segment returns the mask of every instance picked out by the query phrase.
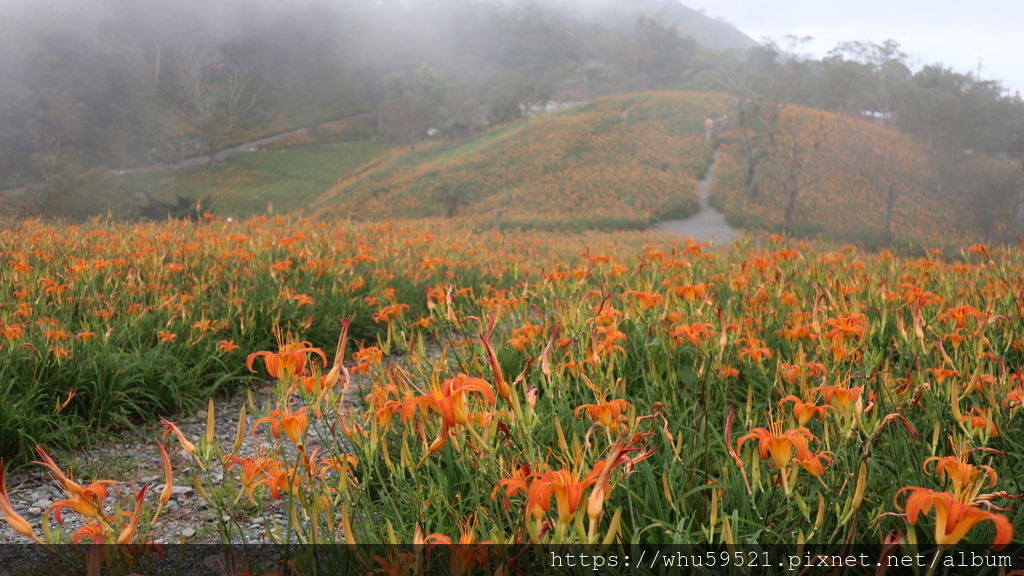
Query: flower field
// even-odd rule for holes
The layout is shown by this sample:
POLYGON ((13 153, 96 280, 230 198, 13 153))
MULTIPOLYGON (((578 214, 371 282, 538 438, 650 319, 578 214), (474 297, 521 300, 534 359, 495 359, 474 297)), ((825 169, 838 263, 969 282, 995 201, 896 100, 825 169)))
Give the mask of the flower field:
POLYGON ((868 239, 877 244, 882 242, 887 194, 894 196, 891 218, 892 240, 899 244, 913 243, 928 246, 951 246, 971 241, 970 226, 965 217, 966 207, 962 199, 936 193, 930 166, 923 148, 909 136, 867 122, 791 105, 781 113, 776 130, 777 147, 773 155, 764 129, 752 121, 747 128, 736 128, 722 144, 716 181, 712 189, 711 202, 735 222, 754 229, 779 231, 784 225, 784 180, 799 166, 803 168, 798 177, 800 188, 793 226, 794 231, 837 239, 868 239), (751 147, 759 153, 754 172, 750 172, 751 147))
MULTIPOLYGON (((276 390, 253 427, 240 426, 237 438, 187 438, 168 420, 164 440, 187 452, 196 490, 217 510, 280 500, 287 509, 287 525, 267 525, 268 539, 280 542, 443 543, 862 543, 944 550, 966 541, 1000 550, 1020 535, 1024 520, 1017 510, 1024 454, 1020 414, 1024 399, 1024 256, 1020 249, 974 246, 957 259, 865 254, 852 247, 802 245, 776 236, 719 250, 644 234, 481 234, 437 223, 327 225, 306 220, 256 219, 242 225, 208 222, 126 226, 100 222, 60 230, 33 221, 0 233, 0 276, 6 289, 0 306, 2 449, 7 458, 26 456, 36 444, 68 442, 76 429, 119 424, 254 378, 271 380, 276 390), (268 439, 273 449, 249 458, 234 454, 248 433, 268 439)), ((110 478, 94 478, 83 488, 43 452, 37 454, 69 494, 45 514, 67 508, 95 520, 75 538, 127 542, 144 540, 146 509, 169 497, 138 491, 135 512, 115 520, 106 501, 110 478)), ((464 575, 486 560, 487 549, 463 548, 444 569, 464 575)), ((365 557, 366 569, 410 573, 411 557, 365 557)), ((0 495, 5 520, 27 538, 43 538, 7 505, 7 487, 0 495)), ((171 459, 164 455, 168 487, 175 480, 171 459)), ((225 522, 221 534, 229 540, 234 524, 225 522)))
POLYGON ((361 220, 447 216, 477 217, 483 222, 496 208, 501 208, 509 226, 528 228, 642 228, 660 219, 685 217, 695 212, 698 205, 695 184, 711 159, 711 148, 703 139, 703 120, 725 114, 733 98, 723 95, 676 92, 662 92, 601 99, 511 126, 500 127, 472 142, 451 148, 436 142, 396 158, 359 178, 339 183, 313 206, 327 215, 361 220))

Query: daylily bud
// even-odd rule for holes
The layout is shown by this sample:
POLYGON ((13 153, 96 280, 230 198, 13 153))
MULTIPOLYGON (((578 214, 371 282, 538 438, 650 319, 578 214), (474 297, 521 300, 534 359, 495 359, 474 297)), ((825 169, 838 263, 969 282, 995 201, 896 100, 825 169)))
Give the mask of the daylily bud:
POLYGON ((246 406, 242 405, 239 414, 239 422, 235 439, 232 448, 232 454, 236 453, 241 447, 243 442, 246 429, 246 406))
POLYGON ((150 524, 154 525, 163 507, 169 500, 173 492, 173 473, 170 461, 164 445, 160 441, 156 441, 161 453, 161 458, 165 479, 165 484, 159 499, 160 504, 150 524))
POLYGON ((825 513, 825 499, 820 491, 818 494, 818 501, 819 505, 817 514, 814 526, 816 531, 822 525, 825 513))
POLYGON ((860 508, 866 486, 867 467, 865 463, 861 462, 859 470, 857 483, 852 502, 851 510, 855 511, 860 508))
POLYGON ((196 449, 194 444, 187 439, 185 437, 181 430, 176 425, 176 423, 171 422, 161 417, 161 425, 167 430, 164 434, 164 439, 169 433, 174 433, 177 437, 183 449, 190 455, 195 455, 196 449))
MULTIPOLYGON (((133 539, 138 525, 142 510, 143 503, 148 486, 148 484, 143 486, 136 496, 136 502, 134 511, 129 524, 122 532, 118 538, 117 544, 121 545, 130 543, 133 539)), ((165 487, 165 492, 167 491, 165 487)))
POLYGON ((31 538, 38 543, 43 543, 35 534, 29 522, 15 512, 9 498, 6 485, 5 470, 5 462, 0 458, 0 509, 6 521, 14 531, 20 534, 31 538))
POLYGON ((206 436, 206 443, 207 449, 208 451, 213 444, 215 439, 215 408, 213 398, 209 398, 208 406, 206 436))

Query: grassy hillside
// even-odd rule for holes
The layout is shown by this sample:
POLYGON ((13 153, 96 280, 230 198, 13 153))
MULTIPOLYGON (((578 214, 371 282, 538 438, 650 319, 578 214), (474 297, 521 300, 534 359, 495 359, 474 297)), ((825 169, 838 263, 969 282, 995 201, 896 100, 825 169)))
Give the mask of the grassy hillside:
POLYGON ((733 101, 728 96, 680 92, 658 92, 600 99, 546 116, 495 129, 476 140, 453 146, 434 143, 404 154, 396 154, 360 177, 341 183, 321 198, 315 206, 332 215, 360 219, 454 216, 485 219, 497 208, 503 209, 506 222, 513 226, 551 228, 641 228, 661 219, 685 217, 697 211, 698 203, 695 185, 710 161, 711 149, 703 140, 703 121, 726 112, 733 101))
POLYGON ((216 164, 180 170, 128 176, 124 185, 129 189, 146 189, 159 201, 173 201, 178 194, 196 199, 207 197, 212 210, 219 216, 243 217, 264 213, 270 203, 278 211, 283 212, 303 207, 346 175, 381 151, 381 146, 366 141, 336 143, 287 149, 249 152, 235 154, 216 164))
MULTIPOLYGON (((98 215, 111 215, 114 219, 163 218, 170 214, 179 217, 185 215, 176 207, 180 198, 190 199, 189 205, 200 199, 206 199, 201 209, 223 217, 242 218, 265 213, 270 203, 278 213, 303 208, 311 201, 382 151, 384 147, 369 141, 354 141, 237 153, 215 163, 179 169, 164 169, 121 175, 103 174, 75 189, 75 194, 54 203, 48 215, 79 221, 98 215)), ((7 215, 36 214, 40 208, 36 196, 0 196, 0 206, 7 215)), ((299 134, 294 138, 310 140, 322 136, 299 134)), ((40 196, 44 201, 47 193, 41 192, 40 196)))
POLYGON ((940 193, 924 149, 909 136, 866 122, 793 105, 782 113, 774 129, 775 149, 769 141, 769 129, 750 121, 747 128, 734 128, 723 142, 711 200, 737 226, 776 231, 784 229, 787 179, 793 176, 798 188, 791 230, 798 234, 882 243, 887 202, 891 194, 890 227, 893 244, 951 245, 971 241, 969 223, 963 218, 966 208, 962 198, 940 193))

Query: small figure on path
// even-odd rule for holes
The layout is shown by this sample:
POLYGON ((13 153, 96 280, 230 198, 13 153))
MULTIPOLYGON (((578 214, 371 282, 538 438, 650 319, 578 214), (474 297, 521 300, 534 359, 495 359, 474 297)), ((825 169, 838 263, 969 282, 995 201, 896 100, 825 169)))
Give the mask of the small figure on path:
POLYGON ((714 121, 709 116, 705 121, 705 142, 710 141, 711 137, 714 127, 714 121))
POLYGON ((719 118, 719 122, 718 135, 720 136, 724 134, 728 131, 729 125, 728 115, 724 115, 719 118))

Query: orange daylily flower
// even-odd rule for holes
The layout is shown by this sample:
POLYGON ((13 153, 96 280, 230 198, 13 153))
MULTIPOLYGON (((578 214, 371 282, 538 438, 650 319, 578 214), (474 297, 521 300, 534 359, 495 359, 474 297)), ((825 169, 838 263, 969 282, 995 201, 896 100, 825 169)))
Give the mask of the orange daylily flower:
POLYGON ((987 410, 975 406, 969 413, 963 414, 961 418, 962 422, 968 423, 969 428, 972 433, 989 438, 995 437, 998 433, 995 422, 989 416, 987 410))
POLYGON ((405 304, 398 304, 396 305, 390 305, 380 309, 379 311, 374 314, 374 322, 379 324, 382 323, 389 323, 391 319, 397 316, 410 307, 405 304))
POLYGON ((93 523, 82 525, 72 534, 72 538, 73 550, 85 538, 91 539, 93 544, 98 544, 102 545, 105 541, 106 537, 106 528, 98 521, 93 523))
MULTIPOLYGON (((492 491, 491 498, 495 500, 502 487, 504 487, 506 496, 511 496, 518 492, 527 492, 530 480, 532 479, 532 471, 529 464, 524 464, 513 471, 511 476, 501 479, 498 484, 492 491)), ((509 510, 509 501, 505 497, 504 502, 505 509, 509 510)))
POLYGON ((698 284, 696 285, 686 285, 673 287, 675 294, 680 298, 684 299, 690 304, 694 304, 698 298, 702 300, 705 298, 707 291, 707 284, 698 284))
POLYGON ((598 404, 588 404, 577 407, 574 412, 574 416, 579 418, 580 412, 585 411, 589 418, 596 421, 613 435, 617 433, 621 423, 627 419, 622 413, 627 410, 632 406, 628 401, 621 399, 614 399, 598 404))
POLYGON ((825 400, 827 402, 845 414, 857 404, 861 399, 862 387, 847 388, 840 386, 830 385, 812 389, 812 392, 820 392, 825 400))
POLYGON ((398 388, 393 384, 375 386, 373 390, 367 395, 366 400, 369 408, 373 410, 375 422, 382 434, 389 430, 394 415, 399 413, 403 407, 403 403, 391 399, 392 394, 398 396, 398 388))
POLYGON ((624 348, 616 344, 617 341, 626 341, 626 335, 620 331, 615 326, 612 325, 594 329, 594 352, 604 356, 610 356, 616 352, 625 353, 624 348))
POLYGON ((353 357, 357 362, 372 365, 380 365, 383 360, 383 351, 376 346, 361 349, 353 353, 353 357))
POLYGON ((264 478, 253 483, 250 487, 249 491, 250 497, 253 490, 258 486, 262 484, 267 484, 271 495, 275 500, 282 500, 281 488, 285 489, 293 498, 297 497, 300 486, 300 476, 294 467, 287 468, 280 465, 274 465, 264 470, 264 478))
POLYGON ((528 325, 514 330, 512 334, 513 338, 506 342, 519 351, 523 351, 527 346, 531 345, 534 341, 542 332, 542 327, 538 325, 528 325))
POLYGON ((985 315, 972 306, 963 304, 950 308, 938 315, 937 319, 942 320, 949 320, 953 321, 958 329, 963 328, 965 323, 968 318, 974 318, 977 323, 985 319, 985 315))
POLYGON ((629 291, 624 294, 631 297, 632 297, 639 302, 642 310, 646 311, 665 302, 665 298, 659 294, 646 292, 633 291, 629 291))
POLYGON ((940 385, 944 382, 945 379, 955 376, 959 376, 959 372, 957 370, 941 368, 930 368, 926 370, 932 373, 936 380, 936 383, 940 385))
POLYGON ((622 315, 621 312, 610 305, 602 305, 593 318, 594 322, 598 326, 611 326, 615 324, 620 316, 622 315))
POLYGON ((36 451, 44 461, 35 463, 40 464, 48 468, 56 479, 61 482, 63 490, 72 498, 55 502, 48 507, 47 512, 54 509, 54 517, 59 524, 63 524, 61 510, 68 506, 84 516, 98 519, 102 517, 102 502, 108 497, 109 493, 106 486, 117 485, 113 480, 101 480, 84 487, 76 483, 66 476, 63 472, 41 447, 37 447, 36 451))
POLYGON ((834 409, 830 406, 818 406, 812 401, 805 401, 794 395, 790 395, 780 399, 780 405, 792 401, 793 403, 793 414, 801 427, 806 425, 812 417, 817 416, 817 420, 820 421, 824 419, 827 410, 834 409))
POLYGON ((713 324, 707 323, 694 322, 687 326, 681 326, 671 334, 678 344, 685 340, 689 342, 695 347, 699 347, 701 341, 709 337, 713 334, 713 324))
POLYGON ((761 346, 763 342, 756 338, 741 338, 737 340, 737 345, 742 343, 747 345, 741 349, 739 355, 741 359, 746 358, 756 363, 760 363, 764 360, 773 358, 773 352, 769 347, 761 346))
POLYGON ((219 351, 226 354, 238 349, 240 346, 235 344, 233 340, 220 340, 217 347, 219 351))
POLYGON ((786 469, 794 455, 794 450, 799 460, 807 457, 809 440, 817 439, 807 428, 788 429, 783 431, 781 422, 777 421, 772 423, 770 429, 757 428, 740 438, 737 443, 736 453, 741 453, 742 446, 748 439, 759 439, 759 454, 763 460, 768 460, 770 455, 777 468, 782 471, 786 469))
POLYGON ((582 500, 583 493, 589 486, 597 481, 604 467, 594 467, 583 480, 578 479, 577 475, 564 469, 539 473, 534 473, 534 479, 530 486, 528 501, 537 506, 537 500, 543 498, 547 494, 548 499, 552 493, 555 497, 559 520, 564 525, 569 525, 582 500))
POLYGON ((308 417, 307 415, 308 407, 304 406, 297 411, 293 412, 287 408, 282 414, 282 410, 273 410, 265 417, 258 419, 253 425, 253 436, 256 436, 256 430, 261 423, 268 422, 271 424, 272 435, 276 438, 280 438, 280 432, 283 430, 290 440, 297 446, 302 446, 302 437, 308 428, 308 417))
POLYGON ((403 421, 408 419, 415 411, 417 407, 424 411, 428 408, 442 415, 441 428, 437 437, 427 450, 429 454, 435 453, 446 443, 450 430, 458 426, 466 426, 470 425, 468 408, 466 404, 467 395, 473 391, 482 395, 487 403, 493 407, 496 403, 496 397, 489 383, 479 378, 471 377, 460 373, 455 378, 446 380, 441 384, 433 381, 431 392, 408 400, 403 406, 402 413, 403 421))
POLYGON ((724 379, 727 378, 738 378, 740 373, 738 369, 730 366, 722 366, 719 370, 719 376, 724 379))
POLYGON ((1016 388, 1007 393, 1002 402, 1002 405, 1009 407, 1011 413, 1018 408, 1024 405, 1024 389, 1016 388))
POLYGON ((858 313, 852 313, 829 319, 825 321, 826 326, 832 327, 827 336, 834 344, 843 344, 847 339, 854 338, 859 340, 863 337, 864 325, 866 320, 864 314, 858 313))
POLYGON ((923 467, 926 473, 929 462, 935 462, 935 475, 942 475, 953 483, 953 492, 959 502, 969 503, 975 500, 981 489, 994 487, 997 477, 995 470, 988 466, 976 466, 964 461, 969 451, 961 455, 957 449, 957 454, 953 456, 939 457, 930 457, 925 460, 923 467))
POLYGON ((821 461, 827 461, 830 466, 832 463, 831 452, 824 452, 817 455, 809 451, 800 456, 798 453, 795 461, 809 473, 816 478, 820 477, 824 471, 824 466, 821 461))
POLYGON ((327 365, 326 355, 319 348, 315 348, 308 342, 300 342, 280 345, 278 352, 261 351, 250 354, 247 359, 246 364, 247 368, 254 373, 253 364, 256 358, 263 357, 268 374, 274 378, 281 378, 287 380, 304 372, 307 361, 307 353, 317 354, 322 360, 322 365, 327 365))
POLYGON ((1004 515, 983 510, 975 504, 959 502, 953 494, 948 492, 936 492, 929 489, 917 487, 902 488, 898 494, 908 490, 910 493, 906 500, 906 519, 912 525, 916 525, 920 515, 927 514, 934 508, 935 512, 935 542, 942 549, 948 548, 960 542, 971 528, 982 522, 991 521, 997 531, 992 548, 997 551, 1003 549, 1012 541, 1013 527, 1004 515))
POLYGON ((245 491, 251 503, 255 504, 252 494, 258 484, 257 479, 266 469, 278 466, 277 462, 271 458, 260 456, 242 459, 237 456, 226 463, 225 469, 237 464, 242 467, 241 480, 241 489, 240 494, 245 491))

